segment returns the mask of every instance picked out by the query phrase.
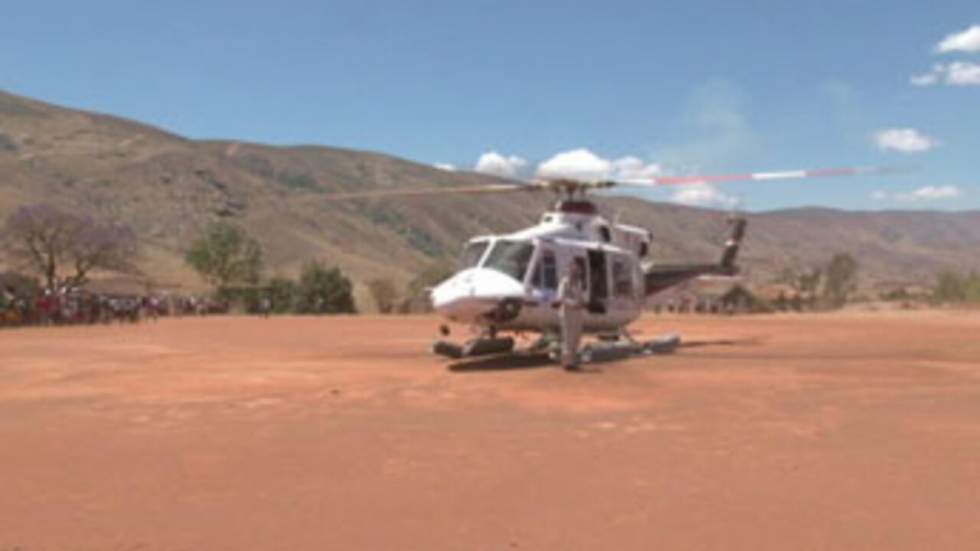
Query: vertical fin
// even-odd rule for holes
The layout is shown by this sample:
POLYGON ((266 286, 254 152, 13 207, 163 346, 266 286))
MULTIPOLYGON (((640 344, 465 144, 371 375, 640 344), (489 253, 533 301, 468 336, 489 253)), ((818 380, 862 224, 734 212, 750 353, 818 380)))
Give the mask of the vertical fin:
POLYGON ((729 219, 729 223, 732 227, 729 239, 727 241, 720 262, 721 267, 727 270, 734 270, 735 266, 735 262, 738 254, 741 242, 744 237, 747 224, 747 219, 740 217, 733 217, 729 219))

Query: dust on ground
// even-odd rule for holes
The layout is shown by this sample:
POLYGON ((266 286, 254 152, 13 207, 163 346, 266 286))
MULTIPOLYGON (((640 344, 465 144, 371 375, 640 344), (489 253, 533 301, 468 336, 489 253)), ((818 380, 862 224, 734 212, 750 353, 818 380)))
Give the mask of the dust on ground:
POLYGON ((963 549, 980 547, 980 314, 951 312, 891 312, 747 317, 648 317, 634 326, 645 337, 679 331, 686 344, 675 354, 601 364, 595 372, 571 375, 537 359, 448 362, 427 353, 438 321, 429 317, 249 318, 223 317, 163 321, 135 326, 29 329, 0 331, 0 550, 121 549, 811 549, 816 548, 963 549))

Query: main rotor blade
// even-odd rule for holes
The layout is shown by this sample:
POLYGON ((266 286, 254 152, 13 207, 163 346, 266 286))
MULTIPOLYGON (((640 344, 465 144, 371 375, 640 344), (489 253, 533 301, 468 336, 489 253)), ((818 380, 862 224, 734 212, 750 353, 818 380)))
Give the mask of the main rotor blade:
POLYGON ((690 185, 742 181, 761 181, 795 179, 849 176, 868 174, 892 174, 908 171, 892 167, 846 167, 838 168, 717 175, 660 176, 638 179, 585 181, 563 178, 537 180, 523 183, 501 184, 491 184, 456 187, 439 187, 396 189, 380 189, 326 194, 320 197, 328 201, 390 197, 431 196, 458 194, 483 194, 540 191, 548 190, 570 195, 587 191, 621 186, 654 187, 666 185, 690 185))
POLYGON ((457 187, 441 187, 398 189, 389 189, 334 193, 323 195, 324 200, 342 200, 400 196, 415 196, 461 194, 475 194, 500 193, 526 191, 534 191, 540 188, 534 185, 520 184, 490 184, 484 185, 457 187))
POLYGON ((743 181, 763 181, 850 176, 874 174, 893 174, 903 172, 903 170, 893 167, 845 167, 835 168, 749 173, 738 174, 716 175, 659 176, 644 182, 636 180, 622 182, 626 185, 689 185, 743 181))

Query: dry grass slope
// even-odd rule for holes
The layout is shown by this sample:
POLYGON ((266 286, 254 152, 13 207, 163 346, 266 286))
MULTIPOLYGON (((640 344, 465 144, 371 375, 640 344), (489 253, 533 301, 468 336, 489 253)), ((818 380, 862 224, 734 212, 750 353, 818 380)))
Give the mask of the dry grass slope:
MULTIPOLYGON (((426 264, 451 258, 467 236, 515 229, 533 223, 550 201, 550 196, 482 197, 477 201, 466 197, 330 202, 326 192, 360 189, 469 185, 499 181, 493 177, 465 172, 448 172, 381 154, 315 146, 278 147, 231 141, 194 141, 129 120, 58 107, 0 91, 0 217, 22 204, 44 201, 114 217, 135 227, 146 244, 142 265, 156 280, 197 287, 201 282, 183 264, 180 257, 190 240, 208 224, 221 219, 242 225, 262 241, 270 261, 269 275, 294 275, 305 260, 316 258, 339 265, 360 283, 383 274, 402 284, 426 264)), ((897 212, 859 213, 820 209, 800 209, 753 214, 744 261, 750 279, 765 280, 784 267, 817 264, 838 251, 852 252, 861 260, 865 276, 871 279, 925 279, 941 268, 970 269, 978 266, 976 251, 980 241, 980 213, 897 212)), ((656 254, 665 259, 713 258, 724 235, 724 213, 610 196, 600 201, 624 221, 650 228, 657 239, 656 254)))

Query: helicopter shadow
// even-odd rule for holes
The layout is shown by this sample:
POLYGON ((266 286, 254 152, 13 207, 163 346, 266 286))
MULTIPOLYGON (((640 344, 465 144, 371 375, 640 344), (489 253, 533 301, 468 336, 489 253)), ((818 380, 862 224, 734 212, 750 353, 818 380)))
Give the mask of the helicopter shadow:
POLYGON ((768 339, 768 337, 758 336, 750 337, 734 339, 715 339, 697 340, 683 341, 677 345, 679 349, 689 348, 716 347, 762 346, 768 339))
POLYGON ((547 354, 501 354, 499 355, 486 356, 470 359, 456 360, 447 367, 449 371, 457 373, 468 373, 494 371, 508 371, 547 368, 555 366, 547 354))
MULTIPOLYGON (((468 359, 455 360, 446 368, 453 373, 471 373, 501 371, 516 371, 533 369, 550 368, 559 369, 560 367, 544 353, 526 354, 501 354, 468 359)), ((759 346, 765 343, 767 337, 750 337, 735 339, 714 339, 683 341, 677 345, 677 350, 688 348, 719 347, 759 346)), ((600 364, 611 364, 626 361, 639 356, 633 355, 619 357, 596 359, 585 364, 573 372, 578 374, 601 373, 600 364)), ((669 355, 674 352, 663 353, 669 355)))
MULTIPOLYGON (((561 370, 561 366, 553 360, 546 354, 506 354, 456 361, 447 367, 449 371, 457 373, 468 373, 498 371, 511 371, 546 368, 561 370)), ((597 374, 603 371, 598 364, 609 364, 623 361, 630 358, 625 356, 623 357, 596 359, 580 364, 578 368, 568 372, 574 374, 597 374)))

